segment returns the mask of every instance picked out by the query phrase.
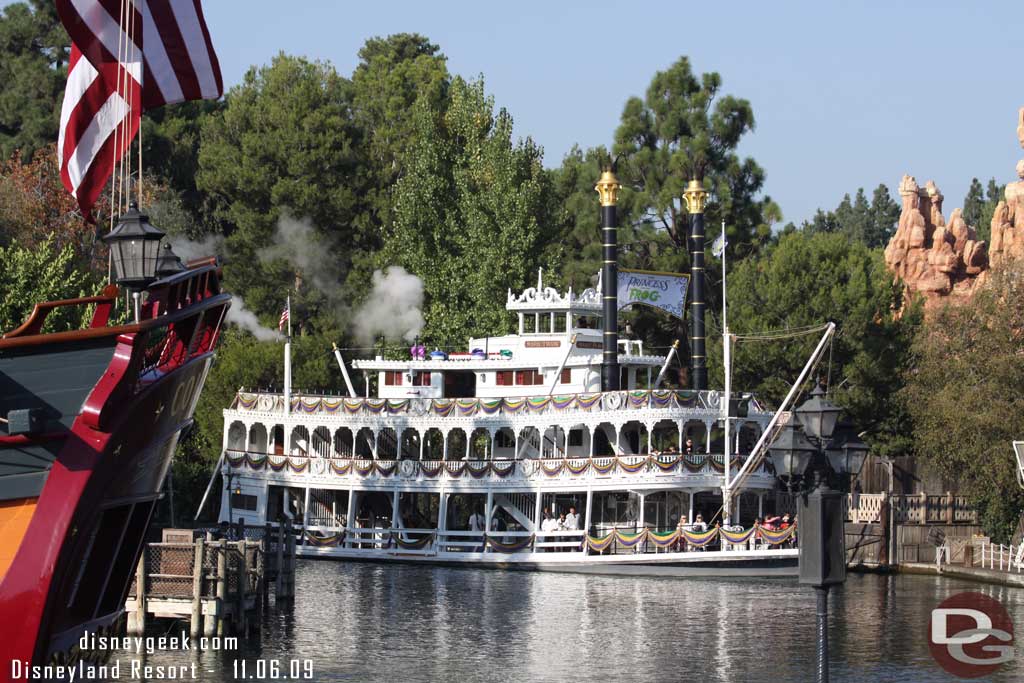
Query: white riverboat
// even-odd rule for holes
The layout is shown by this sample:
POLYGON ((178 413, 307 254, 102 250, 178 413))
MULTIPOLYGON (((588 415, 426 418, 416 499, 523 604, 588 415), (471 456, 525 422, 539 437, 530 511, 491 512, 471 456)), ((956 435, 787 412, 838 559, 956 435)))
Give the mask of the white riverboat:
POLYGON ((466 353, 426 354, 416 348, 408 358, 354 361, 366 380, 364 396, 344 396, 240 390, 224 415, 222 520, 257 525, 288 521, 303 532, 296 552, 302 556, 335 559, 442 563, 561 571, 666 575, 789 575, 797 573, 794 527, 782 531, 757 527, 754 520, 781 511, 773 474, 764 465, 763 435, 775 416, 748 394, 740 394, 729 417, 723 392, 662 390, 655 387, 667 357, 646 352, 639 340, 618 340, 622 391, 602 391, 602 310, 600 290, 561 293, 540 283, 519 294, 508 293, 507 308, 519 321, 517 334, 470 340, 466 353))

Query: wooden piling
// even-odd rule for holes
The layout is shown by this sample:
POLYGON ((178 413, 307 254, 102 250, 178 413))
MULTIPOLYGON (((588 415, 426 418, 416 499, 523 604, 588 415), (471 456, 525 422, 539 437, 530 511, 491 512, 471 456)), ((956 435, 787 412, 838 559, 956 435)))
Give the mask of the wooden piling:
POLYGON ((246 549, 244 540, 239 540, 236 545, 240 556, 236 572, 236 587, 237 593, 233 627, 236 633, 246 633, 247 629, 245 610, 245 598, 247 591, 246 549))
POLYGON ((146 599, 146 557, 148 548, 144 546, 139 558, 136 574, 136 609, 132 635, 140 636, 144 635, 146 622, 146 612, 147 608, 146 599))
POLYGON ((194 638, 199 636, 202 628, 202 596, 203 586, 204 540, 201 536, 195 540, 193 573, 192 598, 190 620, 190 635, 194 638))
POLYGON ((224 612, 226 607, 227 589, 227 540, 219 540, 218 545, 217 578, 217 587, 215 609, 216 607, 216 616, 215 620, 216 628, 216 633, 219 637, 224 635, 224 612))

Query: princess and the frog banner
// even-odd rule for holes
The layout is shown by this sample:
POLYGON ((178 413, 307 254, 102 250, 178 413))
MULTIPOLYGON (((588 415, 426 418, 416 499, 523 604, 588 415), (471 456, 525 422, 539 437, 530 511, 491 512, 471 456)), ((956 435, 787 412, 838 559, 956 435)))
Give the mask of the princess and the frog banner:
POLYGON ((688 275, 651 271, 629 270, 618 270, 618 308, 622 309, 639 303, 661 309, 678 318, 683 319, 685 302, 689 279, 688 275))

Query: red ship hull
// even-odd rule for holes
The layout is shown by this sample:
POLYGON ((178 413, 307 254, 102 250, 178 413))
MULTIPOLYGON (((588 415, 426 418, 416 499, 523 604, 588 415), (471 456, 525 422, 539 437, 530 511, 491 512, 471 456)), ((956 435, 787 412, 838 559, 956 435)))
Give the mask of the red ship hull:
MULTIPOLYGON (((25 327, 0 340, 0 361, 7 352, 8 368, 30 367, 42 353, 62 350, 61 358, 89 359, 101 372, 68 429, 60 429, 60 423, 35 433, 0 436, 0 457, 13 461, 15 453, 38 454, 44 446, 56 455, 47 471, 30 473, 34 478, 46 477, 30 519, 23 532, 0 584, 0 650, 7 665, 0 672, 0 681, 14 680, 9 661, 18 660, 28 665, 71 664, 79 657, 97 654, 78 651, 77 644, 85 632, 107 632, 121 617, 127 590, 180 433, 189 424, 212 361, 229 296, 220 293, 217 267, 208 264, 153 285, 141 324, 107 328, 103 302, 98 302, 92 328, 62 335, 23 334, 25 327)), ((28 479, 30 475, 15 473, 4 488, 10 501, 12 482, 28 479)), ((24 372, 30 378, 53 369, 24 372)), ((88 370, 77 373, 90 378, 88 370)))

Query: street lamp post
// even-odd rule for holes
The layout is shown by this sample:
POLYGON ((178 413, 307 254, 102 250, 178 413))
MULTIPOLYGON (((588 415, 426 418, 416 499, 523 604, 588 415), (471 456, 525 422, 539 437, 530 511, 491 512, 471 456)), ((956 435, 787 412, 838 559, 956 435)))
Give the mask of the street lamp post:
POLYGON ((836 428, 841 409, 828 401, 821 387, 817 386, 807 401, 793 411, 795 421, 783 428, 769 449, 771 460, 781 483, 792 493, 798 494, 799 552, 799 582, 815 588, 818 643, 818 682, 825 683, 829 680, 828 663, 828 591, 832 585, 842 584, 846 577, 846 563, 843 497, 851 479, 860 472, 867 450, 851 425, 844 425, 837 433, 836 428), (841 490, 832 488, 834 482, 841 490))
POLYGON ((104 236, 103 240, 109 247, 114 280, 131 292, 134 303, 134 320, 139 323, 141 293, 147 286, 157 279, 157 270, 159 258, 159 247, 164 233, 150 224, 148 216, 139 211, 136 203, 132 202, 128 211, 120 216, 117 224, 111 232, 104 236))

